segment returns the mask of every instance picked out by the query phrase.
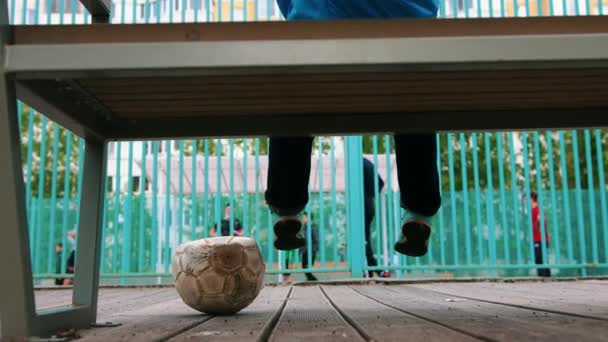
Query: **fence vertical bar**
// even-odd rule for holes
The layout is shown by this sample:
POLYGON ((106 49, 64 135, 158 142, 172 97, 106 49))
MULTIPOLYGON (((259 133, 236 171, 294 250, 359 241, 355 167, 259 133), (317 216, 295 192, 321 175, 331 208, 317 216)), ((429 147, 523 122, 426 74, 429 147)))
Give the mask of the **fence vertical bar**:
POLYGON ((464 211, 465 244, 466 254, 466 261, 468 265, 472 264, 471 236, 469 200, 468 191, 469 193, 468 184, 467 166, 466 159, 466 141, 464 132, 459 134, 460 147, 461 167, 462 189, 463 193, 464 211))
POLYGON ((445 3, 444 1, 439 1, 439 16, 440 18, 444 18, 446 16, 445 3))
POLYGON ((539 210, 539 226, 541 241, 540 240, 541 253, 543 260, 543 264, 546 264, 548 260, 547 256, 546 227, 546 208, 544 205, 544 195, 542 177, 542 171, 540 159, 540 153, 539 133, 535 131, 533 136, 534 146, 534 154, 536 174, 536 178, 539 210))
MULTIPOLYGON (((345 143, 346 149, 346 163, 348 188, 347 193, 348 198, 347 203, 349 208, 348 227, 348 240, 350 251, 351 249, 349 264, 351 272, 351 276, 359 278, 363 276, 363 267, 364 263, 363 258, 364 229, 363 190, 362 136, 348 136, 345 143)), ((386 136, 385 141, 386 147, 388 152, 387 156, 389 165, 387 169, 390 177, 390 145, 386 136)))
MULTIPOLYGON (((182 23, 186 23, 186 12, 187 0, 181 0, 181 21, 182 23)), ((180 0, 175 0, 178 1, 180 0)))
POLYGON ((120 194, 121 172, 121 151, 122 149, 121 142, 115 142, 116 159, 115 172, 114 178, 112 184, 112 191, 114 191, 114 214, 112 234, 112 252, 111 261, 112 259, 111 268, 112 272, 118 272, 117 266, 118 266, 117 262, 118 246, 119 226, 120 208, 121 208, 120 201, 120 194))
POLYGON ((209 174, 210 166, 209 168, 210 147, 210 143, 208 139, 203 141, 204 157, 204 161, 205 165, 204 170, 204 197, 203 220, 203 237, 208 237, 210 224, 209 219, 210 215, 209 206, 210 197, 209 184, 209 174))
MULTIPOLYGON (((133 196, 133 143, 131 140, 128 144, 128 155, 127 194, 125 202, 124 211, 123 239, 122 244, 121 272, 124 274, 131 272, 131 267, 130 263, 131 259, 132 220, 133 196)), ((126 279, 121 276, 120 281, 121 285, 126 285, 126 279)))
POLYGON ((177 211, 178 219, 178 244, 182 244, 183 240, 184 216, 183 218, 184 204, 183 206, 184 200, 183 196, 184 194, 184 180, 185 176, 184 171, 184 141, 180 139, 178 143, 179 149, 179 165, 178 188, 178 207, 177 211))
POLYGON ((222 144, 220 139, 217 139, 216 142, 216 191, 214 211, 214 220, 216 229, 215 230, 217 236, 222 236, 221 227, 221 214, 220 214, 222 190, 221 184, 222 176, 222 144))
MULTIPOLYGON (((496 265, 496 247, 494 207, 494 193, 492 175, 492 164, 490 148, 491 146, 491 133, 484 133, 485 143, 486 168, 487 182, 487 194, 486 203, 487 207, 486 211, 488 222, 489 243, 490 263, 492 266, 496 265)), ((493 269, 490 274, 495 275, 495 271, 493 269)))
POLYGON ((531 189, 529 157, 528 146, 528 133, 523 131, 522 136, 523 155, 524 165, 524 183, 525 189, 524 206, 527 211, 526 219, 527 223, 527 234, 523 235, 529 237, 528 244, 530 256, 530 264, 535 264, 533 233, 532 210, 530 199, 531 197, 531 189))
POLYGON ((507 223, 506 208, 507 204, 505 192, 506 184, 505 185, 504 165, 504 161, 503 144, 504 134, 499 132, 496 136, 497 140, 497 144, 498 156, 497 154, 499 177, 500 199, 500 204, 501 222, 503 234, 503 255, 505 264, 510 264, 510 250, 509 237, 510 231, 507 223))
MULTIPOLYGON (((311 220, 312 222, 311 213, 311 207, 309 204, 305 209, 307 217, 307 221, 305 227, 302 227, 305 229, 306 247, 305 245, 306 251, 306 259, 307 267, 302 268, 312 268, 312 227, 311 220)), ((300 253, 296 253, 296 264, 298 264, 298 258, 300 253)), ((311 198, 310 189, 310 182, 309 185, 309 198, 311 198)), ((302 267, 305 261, 302 257, 302 267)), ((304 257, 304 255, 301 256, 304 257)))
MULTIPOLYGON (((439 239, 440 255, 440 259, 441 265, 446 265, 445 237, 444 227, 444 223, 443 208, 440 208, 438 213, 439 219, 439 239)), ((437 134, 436 136, 437 154, 437 164, 439 179, 439 189, 442 199, 443 197, 442 165, 441 150, 441 135, 437 134)))
POLYGON ((559 131, 558 135, 559 137, 560 165, 560 169, 562 185, 562 192, 564 211, 566 239, 567 241, 567 248, 568 258, 569 262, 572 262, 574 258, 574 253, 572 233, 572 226, 570 208, 570 199, 568 191, 568 170, 566 158, 565 135, 564 131, 559 131))
POLYGON ((515 149, 514 136, 513 132, 508 133, 509 142, 508 140, 509 146, 510 166, 511 178, 512 206, 514 214, 514 226, 515 232, 514 236, 516 245, 517 263, 519 264, 523 264, 523 260, 521 244, 521 233, 520 220, 518 200, 518 194, 517 179, 518 171, 516 167, 515 158, 515 149))
POLYGON ((473 158, 474 182, 476 205, 476 215, 477 237, 478 253, 479 263, 482 264, 484 263, 483 232, 481 213, 481 208, 482 204, 481 199, 481 194, 479 176, 478 146, 477 141, 477 133, 472 133, 471 140, 472 138, 473 158))
POLYGON ((587 173, 587 190, 589 202, 589 218, 591 225, 591 250, 593 263, 599 263, 598 239, 597 232, 597 226, 596 217, 597 219, 595 196, 594 185, 593 164, 592 157, 591 134, 590 130, 586 129, 584 132, 585 152, 587 173))
MULTIPOLYGON (((121 0, 120 5, 118 6, 120 9, 120 16, 119 23, 121 24, 125 24, 126 18, 126 13, 127 11, 126 6, 126 2, 125 0, 121 0)), ((119 2, 117 1, 112 1, 110 4, 112 12, 116 10, 116 6, 115 4, 119 2)), ((113 15, 114 18, 117 15, 113 15)), ((157 12, 157 16, 158 14, 160 12, 157 12)))
POLYGON ((608 209, 606 201, 606 187, 605 180, 604 163, 604 159, 602 143, 602 139, 601 135, 602 133, 600 129, 595 129, 595 135, 597 162, 599 185, 599 189, 600 203, 602 215, 603 238, 604 246, 604 262, 608 262, 608 209))
MULTIPOLYGON (((394 246, 395 240, 395 226, 393 218, 393 207, 392 203, 393 201, 392 194, 393 190, 392 181, 392 168, 391 141, 391 137, 385 134, 384 139, 384 143, 386 166, 386 185, 387 189, 386 196, 387 219, 388 235, 388 243, 390 247, 394 246)), ((352 216, 352 209, 354 208, 350 208, 351 212, 348 214, 352 216)), ((391 264, 395 261, 394 260, 390 260, 391 264)), ((349 178, 351 174, 349 171, 349 178)), ((350 182, 354 182, 351 179, 350 182)), ((349 184, 349 190, 351 185, 349 184)), ((349 234, 352 234, 352 230, 349 234)))
POLYGON ((197 238, 198 216, 197 186, 197 164, 198 144, 197 140, 192 139, 191 142, 191 149, 192 147, 191 156, 191 233, 190 240, 195 241, 197 238))
MULTIPOLYGON (((229 235, 232 236, 234 235, 235 212, 234 203, 234 173, 235 169, 234 154, 235 152, 234 139, 229 139, 229 152, 230 156, 229 173, 230 188, 229 192, 230 196, 229 201, 230 208, 229 225, 229 235)), ((232 8, 231 11, 232 14, 232 8)))
POLYGON ((39 24, 40 8, 40 0, 34 0, 34 9, 35 7, 33 22, 34 25, 38 25, 39 24))
MULTIPOLYGON (((102 227, 103 227, 101 234, 101 242, 102 240, 100 255, 100 272, 103 273, 107 270, 106 263, 106 240, 108 221, 108 175, 107 177, 108 170, 108 166, 106 162, 106 174, 104 178, 103 190, 104 194, 103 199, 102 227)), ((64 259, 65 249, 62 252, 62 262, 63 268, 67 266, 64 259)), ((108 149, 106 148, 105 158, 108 160, 108 149)), ((62 273, 66 273, 63 270, 62 273)))
MULTIPOLYGON (((585 244, 584 219, 583 215, 582 198, 581 184, 580 167, 578 147, 578 135, 576 130, 572 130, 572 146, 574 157, 574 168, 576 193, 576 204, 578 232, 579 246, 579 254, 581 259, 580 263, 583 264, 587 262, 587 253, 585 244)), ((581 271, 583 277, 587 275, 587 270, 583 267, 581 271)))
POLYGON ((255 188, 255 212, 254 222, 255 228, 255 240, 260 242, 260 232, 261 228, 260 221, 260 161, 259 157, 260 151, 260 142, 259 138, 255 138, 254 143, 254 160, 255 188))
MULTIPOLYGON (((27 20, 27 16, 28 0, 23 0, 22 4, 21 19, 21 24, 23 25, 28 24, 27 20)), ((31 24, 30 22, 29 24, 31 24)))
POLYGON ((151 261, 152 270, 157 271, 158 269, 158 234, 159 230, 158 223, 158 157, 159 141, 152 141, 153 159, 153 170, 152 193, 152 230, 151 237, 152 239, 151 244, 152 248, 151 257, 150 261, 151 261))
POLYGON ((28 133, 26 169, 25 181, 26 199, 26 206, 28 213, 28 218, 30 233, 29 231, 29 236, 32 237, 33 231, 33 217, 30 213, 31 195, 32 171, 33 165, 32 161, 33 155, 33 142, 34 133, 33 135, 35 117, 33 109, 30 108, 28 118, 28 133))
POLYGON ((168 3, 169 9, 169 23, 173 23, 173 19, 174 15, 173 10, 174 12, 174 6, 173 2, 176 1, 180 1, 178 0, 168 0, 169 4, 168 3))
MULTIPOLYGON (((63 2, 59 0, 47 0, 46 9, 47 9, 46 16, 46 25, 50 25, 51 23, 51 12, 53 4, 53 1, 63 2)), ((38 7, 36 7, 36 10, 38 10, 38 7)))
MULTIPOLYGON (((272 219, 272 214, 270 210, 266 210, 267 220, 268 224, 266 230, 267 228, 267 257, 269 268, 272 269, 274 268, 274 250, 272 241, 273 237, 273 232, 272 228, 273 224, 272 219)), ((283 266, 279 265, 279 269, 283 266)))
MULTIPOLYGON (((376 247, 374 250, 375 254, 380 253, 381 249, 381 244, 380 209, 380 198, 378 163, 379 163, 378 156, 378 138, 376 134, 372 138, 372 144, 373 162, 374 166, 373 170, 374 188, 374 208, 375 218, 374 218, 376 237, 376 247)), ((334 170, 333 166, 331 170, 334 170)), ((368 242, 371 244, 371 241, 368 242)))
POLYGON ((242 163, 243 181, 243 185, 242 190, 243 194, 243 229, 248 231, 248 236, 252 236, 252 232, 251 228, 249 224, 249 215, 250 211, 249 204, 249 195, 248 172, 248 158, 249 150, 248 139, 244 138, 243 141, 243 159, 242 163))
MULTIPOLYGON (((326 256, 324 240, 325 232, 325 206, 324 204, 325 200, 324 181, 323 152, 323 140, 320 136, 317 141, 318 141, 318 170, 319 174, 318 178, 319 192, 319 210, 318 227, 319 231, 317 232, 320 258, 322 268, 326 267, 326 256)), ((309 267, 313 268, 312 267, 312 263, 309 262, 309 267)))
MULTIPOLYGON (((137 3, 133 2, 135 3, 132 3, 132 14, 131 23, 136 23, 137 21, 137 3)), ((110 6, 113 7, 113 4, 110 6)), ((175 0, 177 1, 179 0, 175 0)))
MULTIPOLYGON (((72 142, 73 137, 71 132, 67 130, 66 135, 66 144, 65 153, 66 157, 65 164, 66 166, 64 171, 63 204, 62 230, 61 235, 61 239, 63 248, 61 254, 61 273, 64 273, 65 271, 67 256, 67 248, 65 248, 67 244, 67 232, 68 220, 70 191, 71 168, 72 142)), ((107 207, 105 204, 103 208, 107 207)))
POLYGON ((155 5, 156 9, 155 13, 156 15, 156 22, 158 25, 161 21, 161 1, 157 0, 156 1, 152 3, 155 5))
POLYGON ((145 267, 144 262, 145 238, 144 240, 145 234, 144 233, 146 225, 145 219, 146 205, 146 193, 148 180, 146 171, 147 167, 147 150, 148 142, 143 141, 145 142, 141 142, 141 174, 139 190, 140 199, 139 214, 138 258, 138 271, 143 272, 145 267))
POLYGON ((450 208, 452 223, 451 221, 452 239, 452 245, 453 259, 452 261, 454 265, 459 265, 458 230, 458 226, 456 210, 456 192, 455 188, 454 165, 454 142, 452 133, 447 133, 448 161, 448 174, 449 178, 450 200, 451 208, 450 208))
POLYGON ((170 239, 170 233, 172 224, 171 197, 172 188, 171 177, 171 163, 172 145, 172 141, 166 139, 165 143, 166 163, 166 171, 165 198, 165 217, 164 215, 165 232, 163 254, 164 272, 169 272, 170 266, 170 248, 171 244, 170 239))
POLYGON ((42 116, 41 125, 41 140, 39 152, 40 159, 39 160, 38 190, 37 197, 38 207, 37 216, 34 229, 34 238, 33 236, 34 244, 34 273, 40 273, 41 241, 41 236, 43 227, 42 225, 47 222, 44 218, 44 189, 46 170, 47 144, 47 124, 48 122, 46 116, 42 116))
MULTIPOLYGON (((16 24, 15 21, 15 11, 16 13, 15 6, 15 0, 11 0, 10 3, 10 19, 9 23, 12 25, 16 24)), ((17 112, 20 117, 21 112, 19 109, 17 112)))
POLYGON ((23 105, 21 101, 17 101, 17 111, 18 127, 19 133, 21 136, 22 132, 23 116, 22 114, 23 110, 23 105))
POLYGON ((551 214, 552 220, 553 234, 554 238, 552 243, 554 244, 556 253, 556 264, 561 264, 561 245, 559 235, 558 223, 557 214, 557 204, 555 184, 554 163, 553 152, 553 132, 547 131, 545 135, 547 150, 548 162, 549 180, 551 199, 551 206, 552 210, 551 214))
POLYGON ((333 247, 333 257, 334 267, 336 267, 339 261, 338 256, 338 247, 337 222, 337 203, 336 180, 336 171, 335 138, 331 136, 330 142, 331 164, 332 173, 331 175, 332 209, 332 235, 334 240, 333 247))
MULTIPOLYGON (((84 139, 80 138, 78 140, 78 169, 76 186, 77 186, 76 194, 76 198, 77 208, 81 207, 80 202, 81 204, 82 192, 82 188, 84 165, 85 143, 84 139)), ((76 209, 76 225, 79 225, 80 219, 80 215, 81 211, 76 209)), ((76 235, 78 235, 78 231, 76 229, 76 235)))
POLYGON ((48 238, 47 268, 46 273, 54 273, 53 265, 55 261, 55 253, 53 249, 54 243, 56 236, 56 210, 57 188, 58 166, 58 152, 59 148, 60 126, 54 124, 52 161, 52 168, 51 191, 50 215, 49 222, 50 226, 48 238))

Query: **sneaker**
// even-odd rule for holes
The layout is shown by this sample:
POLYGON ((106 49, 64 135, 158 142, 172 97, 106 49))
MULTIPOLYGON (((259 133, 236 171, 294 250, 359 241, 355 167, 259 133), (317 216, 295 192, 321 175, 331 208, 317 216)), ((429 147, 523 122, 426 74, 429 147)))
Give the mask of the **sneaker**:
POLYGON ((400 240, 394 244, 395 250, 400 253, 408 256, 417 257, 424 256, 428 251, 428 243, 431 232, 431 221, 432 217, 427 217, 410 212, 406 212, 404 219, 404 223, 402 226, 402 236, 400 240))
POLYGON ((318 281, 318 279, 311 273, 307 273, 305 274, 307 281, 318 281))
POLYGON ((295 216, 280 216, 274 225, 274 235, 275 233, 274 247, 278 250, 288 251, 297 249, 305 246, 305 239, 300 233, 302 225, 300 218, 294 215, 295 216))

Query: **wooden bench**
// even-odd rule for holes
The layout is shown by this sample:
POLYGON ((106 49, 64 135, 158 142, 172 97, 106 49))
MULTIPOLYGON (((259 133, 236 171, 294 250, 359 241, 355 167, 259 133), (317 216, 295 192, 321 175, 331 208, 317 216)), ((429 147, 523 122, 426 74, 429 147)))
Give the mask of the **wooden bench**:
POLYGON ((106 142, 114 140, 281 134, 290 135, 459 130, 498 130, 608 126, 608 17, 575 17, 512 19, 424 20, 144 25, 107 25, 109 0, 83 0, 97 24, 86 26, 8 26, 7 7, 2 8, 0 115, 0 214, 3 220, 0 236, 0 264, 5 277, 0 284, 0 302, 3 337, 46 335, 64 327, 86 327, 96 320, 96 311, 106 142), (86 140, 83 187, 73 305, 65 308, 35 312, 16 103, 17 97, 86 140))

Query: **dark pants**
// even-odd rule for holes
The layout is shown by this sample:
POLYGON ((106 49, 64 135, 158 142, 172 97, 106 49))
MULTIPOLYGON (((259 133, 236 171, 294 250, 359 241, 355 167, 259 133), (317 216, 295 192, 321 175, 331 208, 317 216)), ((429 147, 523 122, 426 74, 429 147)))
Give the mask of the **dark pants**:
MULTIPOLYGON (((433 216, 438 210, 441 203, 439 188, 439 180, 437 167, 436 134, 412 134, 395 136, 395 142, 398 176, 401 193, 401 206, 418 214, 426 216, 433 216)), ((277 213, 286 215, 298 213, 303 210, 308 201, 308 185, 310 174, 313 137, 300 137, 298 138, 271 138, 269 149, 268 185, 265 197, 267 202, 277 213)))
MULTIPOLYGON (((535 263, 538 264, 543 264, 543 260, 542 247, 540 242, 535 242, 534 245, 535 259, 535 263)), ((550 277, 551 273, 549 268, 537 268, 537 273, 539 277, 550 277)), ((548 249, 548 244, 546 246, 548 249)))
MULTIPOLYGON (((308 249, 304 249, 301 253, 302 267, 305 269, 307 269, 309 265, 308 264, 308 249)), ((313 267, 315 262, 316 254, 316 250, 313 248, 311 252, 311 259, 312 263, 311 267, 313 267)), ((304 274, 308 277, 307 278, 312 276, 312 273, 308 272, 304 274)))
MULTIPOLYGON (((304 269, 308 268, 308 249, 306 248, 300 250, 300 255, 302 266, 304 269)), ((312 262, 312 266, 314 266, 316 255, 316 251, 314 247, 312 250, 311 258, 312 262)), ((288 259, 290 258, 286 258, 285 261, 285 268, 288 268, 291 260, 288 259)), ((313 275, 311 274, 313 273, 308 272, 304 274, 308 277, 313 275)), ((284 276, 288 276, 290 274, 285 272, 284 276)))
MULTIPOLYGON (((374 218, 375 210, 375 203, 373 198, 365 200, 365 253, 368 267, 373 267, 378 265, 377 260, 375 257, 374 252, 372 247, 371 234, 371 224, 374 218)), ((371 277, 374 272, 370 271, 369 276, 371 277)), ((375 271, 380 274, 380 271, 375 271)))

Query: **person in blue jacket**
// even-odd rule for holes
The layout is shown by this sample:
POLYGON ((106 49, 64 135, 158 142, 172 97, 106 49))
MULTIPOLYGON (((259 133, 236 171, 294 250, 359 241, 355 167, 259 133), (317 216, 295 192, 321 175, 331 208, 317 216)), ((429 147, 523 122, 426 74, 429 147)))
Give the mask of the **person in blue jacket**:
MULTIPOLYGON (((400 134, 396 132, 394 136, 397 162, 398 178, 401 191, 401 205, 405 210, 402 227, 402 235, 395 245, 395 251, 410 256, 421 256, 427 253, 431 227, 431 221, 441 205, 437 165, 436 136, 434 132, 422 134, 400 134)), ((273 213, 278 217, 274 225, 275 239, 274 246, 280 250, 292 250, 305 246, 305 240, 300 232, 302 227, 300 215, 308 201, 308 184, 311 165, 312 137, 288 137, 274 136, 270 138, 269 155, 268 185, 265 195, 266 201, 273 213)), ((437 15, 438 0, 276 0, 282 13, 287 20, 326 20, 380 18, 432 18, 437 15)))

